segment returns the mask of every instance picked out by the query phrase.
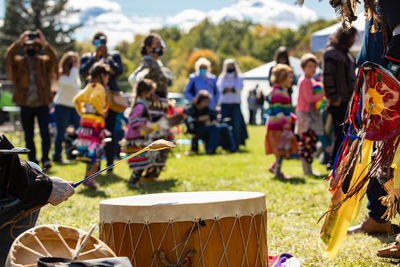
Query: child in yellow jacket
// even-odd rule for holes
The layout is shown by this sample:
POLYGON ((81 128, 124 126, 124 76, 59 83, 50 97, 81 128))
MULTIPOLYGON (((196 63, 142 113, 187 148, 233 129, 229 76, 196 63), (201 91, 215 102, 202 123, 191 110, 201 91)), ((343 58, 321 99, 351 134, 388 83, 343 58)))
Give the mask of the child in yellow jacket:
MULTIPOLYGON (((103 140, 105 136, 105 123, 104 118, 108 108, 108 105, 106 101, 106 95, 105 86, 107 85, 109 77, 109 66, 101 61, 94 65, 91 71, 91 80, 83 90, 75 96, 73 100, 76 111, 81 116, 80 127, 78 130, 78 139, 77 146, 79 154, 76 159, 87 164, 85 176, 86 177, 98 171, 99 167, 100 158, 104 147, 103 140)), ((87 186, 93 189, 97 189, 97 185, 94 180, 90 180, 84 183, 87 186)))

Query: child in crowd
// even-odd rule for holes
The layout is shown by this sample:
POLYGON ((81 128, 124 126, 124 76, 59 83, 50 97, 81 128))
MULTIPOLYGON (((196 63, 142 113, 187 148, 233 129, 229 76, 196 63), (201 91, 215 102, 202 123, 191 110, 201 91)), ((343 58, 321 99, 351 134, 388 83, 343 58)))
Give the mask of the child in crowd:
POLYGON ((284 157, 297 151, 298 146, 296 138, 292 131, 292 127, 291 110, 292 110, 290 98, 287 90, 293 84, 293 71, 288 65, 282 64, 277 64, 272 70, 270 79, 273 85, 271 93, 266 97, 269 104, 267 113, 268 117, 266 123, 265 151, 266 155, 273 154, 276 156, 276 160, 269 169, 277 178, 290 179, 290 177, 283 174, 281 171, 282 162, 284 157))
MULTIPOLYGON (((104 145, 103 140, 106 136, 105 123, 104 118, 108 108, 106 101, 106 94, 105 87, 108 82, 110 70, 109 65, 100 60, 99 62, 95 63, 90 71, 91 79, 83 90, 74 97, 73 102, 76 110, 81 117, 80 124, 78 131, 78 139, 77 146, 79 154, 76 159, 87 163, 85 177, 86 177, 98 171, 100 160, 104 145)), ((87 186, 93 189, 97 189, 97 183, 92 179, 83 183, 87 186)))
POLYGON ((197 135, 202 136, 206 136, 206 154, 215 154, 217 148, 220 146, 224 149, 231 152, 235 152, 238 150, 238 146, 235 141, 232 131, 226 123, 219 123, 217 120, 217 116, 216 112, 208 107, 211 97, 210 93, 206 90, 200 90, 197 95, 193 101, 191 106, 185 112, 188 117, 188 120, 192 122, 191 124, 193 127, 192 132, 197 135))
MULTIPOLYGON (((152 80, 144 79, 136 84, 136 94, 128 120, 128 124, 124 134, 124 138, 121 143, 122 149, 125 153, 132 154, 146 147, 151 141, 149 134, 159 128, 155 124, 151 124, 151 117, 149 111, 149 100, 156 89, 156 85, 152 80)), ((127 160, 132 173, 127 183, 128 187, 135 187, 142 177, 143 172, 151 166, 151 160, 149 157, 149 152, 145 152, 127 160)))
POLYGON ((299 89, 298 102, 296 109, 297 116, 296 125, 296 132, 299 136, 299 149, 304 175, 314 175, 312 171, 312 163, 314 154, 316 150, 316 144, 318 140, 318 136, 323 136, 323 127, 321 114, 318 105, 324 98, 324 93, 323 95, 321 84, 315 81, 312 77, 315 75, 318 62, 316 57, 313 54, 309 53, 302 56, 301 61, 301 66, 305 74, 300 77, 298 84, 299 89))

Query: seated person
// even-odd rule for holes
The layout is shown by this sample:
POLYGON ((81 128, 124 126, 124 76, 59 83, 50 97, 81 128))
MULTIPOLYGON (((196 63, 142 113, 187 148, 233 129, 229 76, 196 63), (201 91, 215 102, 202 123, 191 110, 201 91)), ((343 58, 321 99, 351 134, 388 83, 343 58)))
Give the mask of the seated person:
POLYGON ((185 112, 188 117, 187 120, 192 122, 193 128, 193 133, 198 136, 206 136, 207 141, 206 144, 206 154, 214 154, 218 146, 222 146, 222 148, 231 152, 235 152, 238 148, 233 137, 233 135, 229 127, 226 123, 220 123, 217 121, 216 112, 210 109, 209 109, 208 105, 211 98, 210 94, 205 90, 201 90, 194 99, 191 105, 185 112))
POLYGON ((0 238, 0 266, 4 266, 7 255, 14 239, 23 232, 35 226, 36 221, 39 215, 40 207, 48 203, 53 205, 57 205, 66 200, 75 192, 71 182, 66 181, 58 177, 50 177, 43 173, 37 164, 20 159, 15 153, 11 153, 13 146, 3 134, 0 134, 0 149, 2 150, 0 154, 0 238))

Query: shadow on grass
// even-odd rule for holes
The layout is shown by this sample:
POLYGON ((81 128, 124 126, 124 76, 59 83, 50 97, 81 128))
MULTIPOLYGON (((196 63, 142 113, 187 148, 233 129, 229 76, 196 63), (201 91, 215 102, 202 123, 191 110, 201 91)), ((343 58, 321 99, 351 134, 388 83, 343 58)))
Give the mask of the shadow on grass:
POLYGON ((78 164, 78 162, 74 160, 72 160, 68 163, 60 163, 52 162, 52 167, 50 169, 44 170, 44 173, 51 176, 51 175, 55 174, 58 169, 68 166, 74 166, 78 164))
POLYGON ((284 183, 297 184, 304 184, 306 183, 304 178, 302 177, 293 177, 289 179, 285 179, 274 177, 273 178, 273 179, 284 183))
POLYGON ((121 182, 125 182, 127 180, 116 174, 114 173, 110 173, 110 174, 105 172, 95 178, 96 182, 101 186, 106 186, 115 183, 121 182))
POLYGON ((384 235, 370 235, 373 237, 379 239, 381 243, 388 244, 390 244, 396 241, 395 237, 391 235, 387 234, 382 234, 384 235))
POLYGON ((239 149, 239 150, 234 153, 242 154, 246 154, 252 152, 246 147, 242 147, 240 148, 239 149))
POLYGON ((83 189, 78 191, 78 194, 82 194, 88 197, 94 198, 96 197, 100 197, 104 198, 108 197, 106 193, 100 189, 95 190, 87 187, 83 185, 83 189))
POLYGON ((178 179, 172 178, 168 179, 163 179, 155 181, 144 182, 140 182, 140 184, 134 189, 129 189, 132 190, 139 192, 141 194, 157 193, 164 192, 168 192, 172 190, 169 190, 177 185, 177 183, 178 179))
POLYGON ((328 178, 326 177, 328 177, 330 173, 325 173, 327 174, 312 175, 307 175, 307 178, 311 178, 319 180, 324 179, 324 180, 328 178))

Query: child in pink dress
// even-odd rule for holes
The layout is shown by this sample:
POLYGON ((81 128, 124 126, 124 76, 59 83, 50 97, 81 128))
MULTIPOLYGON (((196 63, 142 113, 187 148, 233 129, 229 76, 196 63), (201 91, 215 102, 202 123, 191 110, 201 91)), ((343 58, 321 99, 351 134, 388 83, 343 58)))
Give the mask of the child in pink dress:
MULTIPOLYGON (((136 95, 130 115, 129 115, 127 128, 124 135, 124 139, 121 141, 121 145, 124 152, 128 154, 134 153, 142 149, 152 142, 149 135, 155 129, 151 122, 151 118, 149 110, 149 99, 156 89, 156 84, 152 81, 148 79, 144 79, 137 83, 136 90, 136 95)), ((136 185, 140 180, 144 171, 151 167, 152 163, 147 151, 127 160, 132 173, 128 181, 127 185, 131 187, 136 187, 136 185)))
POLYGON ((317 59, 314 55, 309 53, 302 56, 301 61, 301 67, 303 68, 304 74, 300 78, 298 82, 299 91, 298 102, 296 109, 297 116, 296 125, 296 134, 300 136, 299 147, 300 157, 302 164, 304 175, 313 175, 311 164, 312 164, 314 154, 316 150, 316 144, 319 136, 323 135, 323 131, 322 118, 320 112, 316 104, 325 98, 321 89, 321 85, 313 79, 316 71, 317 63, 318 65, 317 59))

